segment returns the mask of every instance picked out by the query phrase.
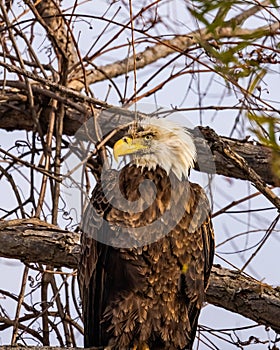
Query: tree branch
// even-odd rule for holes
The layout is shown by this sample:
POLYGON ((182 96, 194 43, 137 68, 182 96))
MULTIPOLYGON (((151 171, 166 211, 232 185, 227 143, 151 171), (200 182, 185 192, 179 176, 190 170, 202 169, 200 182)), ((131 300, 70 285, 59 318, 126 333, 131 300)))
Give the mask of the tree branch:
POLYGON ((212 267, 210 283, 207 293, 207 301, 212 304, 226 309, 230 311, 235 312, 249 318, 259 324, 270 326, 275 332, 280 333, 280 287, 273 288, 268 285, 258 281, 250 277, 242 275, 237 271, 233 271, 217 266, 212 267))
MULTIPOLYGON (((22 220, 13 220, 0 222, 0 257, 13 258, 29 263, 36 262, 36 263, 49 264, 60 267, 76 268, 79 258, 79 234, 62 230, 53 225, 48 224, 37 219, 26 219, 22 220)), ((277 332, 280 332, 280 289, 269 286, 252 278, 219 266, 215 266, 212 270, 209 287, 207 293, 207 301, 212 304, 240 314, 256 322, 270 327, 277 332)))
MULTIPOLYGON (((247 179, 246 174, 238 167, 233 164, 214 147, 216 134, 211 128, 199 127, 194 132, 196 146, 198 150, 198 158, 200 164, 204 164, 204 168, 201 171, 223 175, 229 177, 243 179, 247 179), (209 163, 209 146, 212 151, 215 164, 215 169, 206 167, 209 163)), ((271 149, 258 143, 220 137, 221 141, 226 141, 232 149, 235 152, 244 158, 250 167, 258 173, 266 183, 275 186, 280 186, 280 179, 272 172, 272 153, 271 149)), ((36 104, 35 108, 39 110, 41 105, 48 105, 48 98, 54 98, 66 104, 66 115, 64 119, 64 134, 69 135, 75 135, 83 126, 85 122, 89 123, 90 111, 82 101, 78 99, 79 92, 75 98, 71 99, 56 93, 48 89, 33 85, 32 88, 36 97, 36 104)), ((33 130, 34 124, 32 119, 28 113, 22 113, 22 111, 28 111, 28 103, 27 98, 24 92, 15 91, 12 89, 3 96, 4 101, 0 104, 0 128, 10 131, 17 130, 33 130)), ((101 113, 98 118, 99 125, 104 135, 119 125, 128 123, 134 119, 134 112, 112 106, 109 106, 109 114, 101 113), (116 118, 112 118, 115 110, 117 114, 116 118)), ((39 121, 42 129, 46 131, 48 126, 48 115, 47 110, 41 112, 39 121)), ((24 84, 20 82, 15 82, 9 81, 6 83, 19 88, 24 88, 24 84)))
POLYGON ((70 32, 69 28, 66 27, 64 18, 61 11, 59 2, 52 1, 54 0, 34 1, 35 5, 29 0, 24 0, 29 7, 33 13, 35 18, 42 26, 46 31, 49 38, 52 43, 54 49, 61 54, 68 60, 71 65, 77 63, 78 58, 72 36, 70 32))
POLYGON ((53 225, 48 224, 38 219, 18 219, 20 220, 0 221, 0 257, 18 259, 24 262, 35 262, 58 267, 62 266, 70 268, 76 268, 78 262, 80 249, 79 244, 80 234, 63 230, 53 225))
POLYGON ((262 178, 262 177, 257 174, 248 164, 245 159, 233 150, 226 141, 222 140, 217 134, 216 136, 214 131, 213 134, 215 142, 214 146, 218 151, 220 153, 229 160, 233 164, 243 172, 246 177, 248 181, 252 182, 259 191, 280 211, 280 198, 268 187, 266 183, 262 178))
MULTIPOLYGON (((195 139, 195 143, 197 150, 198 164, 203 164, 203 168, 201 171, 209 173, 215 172, 217 174, 233 178, 248 180, 248 177, 242 168, 236 165, 224 154, 218 150, 216 146, 215 135, 217 135, 214 130, 208 127, 196 127, 193 132, 195 139), (209 147, 210 147, 215 164, 215 169, 212 168, 212 164, 209 161, 209 147), (209 170, 207 167, 209 164, 209 170)), ((245 140, 237 140, 237 139, 218 136, 218 140, 225 144, 229 145, 234 152, 244 158, 248 166, 254 170, 266 183, 275 186, 280 186, 280 178, 275 175, 272 169, 272 150, 268 147, 256 142, 252 142, 245 140)), ((197 164, 195 170, 200 170, 197 164)))
MULTIPOLYGON (((266 0, 259 4, 254 6, 246 11, 242 14, 235 17, 217 27, 215 33, 212 33, 206 28, 196 30, 185 35, 178 35, 171 39, 167 40, 161 40, 156 37, 147 37, 151 40, 156 41, 156 44, 148 47, 141 52, 137 53, 136 69, 141 69, 151 64, 176 52, 183 53, 191 47, 200 43, 214 39, 217 40, 225 38, 247 38, 264 37, 270 35, 275 35, 280 26, 278 21, 266 26, 251 29, 238 27, 247 19, 255 14, 271 2, 266 0)), ((135 57, 133 55, 129 57, 103 66, 97 67, 97 69, 89 69, 86 71, 87 83, 91 84, 111 78, 117 77, 133 70, 135 57)), ((79 68, 75 71, 75 75, 69 83, 69 87, 79 91, 84 88, 84 84, 83 80, 84 74, 79 68)), ((138 31, 143 35, 148 34, 138 31)))

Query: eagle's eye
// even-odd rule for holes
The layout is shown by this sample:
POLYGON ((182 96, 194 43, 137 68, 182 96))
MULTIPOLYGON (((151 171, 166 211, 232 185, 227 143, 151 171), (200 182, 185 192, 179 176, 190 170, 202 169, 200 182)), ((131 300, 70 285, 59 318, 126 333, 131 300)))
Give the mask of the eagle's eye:
POLYGON ((123 137, 123 141, 126 143, 128 143, 128 139, 125 135, 125 137, 123 137))
POLYGON ((152 138, 153 140, 153 136, 150 134, 146 134, 148 135, 145 135, 144 139, 147 141, 151 140, 152 138))

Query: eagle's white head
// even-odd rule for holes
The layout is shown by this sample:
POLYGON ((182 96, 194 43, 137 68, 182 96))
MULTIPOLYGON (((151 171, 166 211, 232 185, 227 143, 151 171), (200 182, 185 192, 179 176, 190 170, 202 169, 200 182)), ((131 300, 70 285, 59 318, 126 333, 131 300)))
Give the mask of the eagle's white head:
POLYGON ((159 166, 164 169, 167 173, 173 172, 179 180, 188 176, 189 169, 193 167, 196 156, 196 150, 192 136, 182 127, 175 123, 165 119, 149 118, 137 123, 137 126, 133 125, 128 131, 127 135, 116 142, 113 149, 115 159, 117 160, 119 156, 129 155, 132 163, 140 167, 146 167, 150 170, 159 166))

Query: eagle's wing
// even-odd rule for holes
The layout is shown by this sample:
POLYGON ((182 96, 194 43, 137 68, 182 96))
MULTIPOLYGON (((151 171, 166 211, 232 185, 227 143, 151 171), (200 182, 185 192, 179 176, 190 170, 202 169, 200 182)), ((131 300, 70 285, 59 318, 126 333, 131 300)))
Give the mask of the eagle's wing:
MULTIPOLYGON (((83 217, 81 228, 82 229, 81 246, 81 257, 78 272, 79 285, 83 308, 84 328, 84 343, 85 347, 104 345, 109 341, 110 335, 106 330, 111 326, 104 321, 104 314, 109 302, 115 299, 115 292, 120 290, 125 297, 127 291, 131 292, 139 290, 143 284, 145 270, 141 261, 141 256, 137 257, 137 261, 133 261, 133 255, 130 254, 128 250, 116 248, 105 243, 110 243, 114 244, 113 238, 118 239, 116 230, 116 222, 125 224, 133 225, 126 213, 118 209, 121 205, 114 196, 116 192, 116 177, 118 180, 118 172, 114 170, 107 170, 101 185, 100 181, 93 190, 91 200, 83 217)), ((146 196, 149 197, 152 191, 146 188, 146 196)), ((132 332, 127 332, 128 336, 132 336, 132 332)), ((122 305, 127 309, 132 306, 122 305)), ((140 206, 146 206, 143 202, 140 206)), ((123 238, 119 236, 119 241, 123 238)))
POLYGON ((209 202, 203 189, 197 184, 191 183, 191 190, 194 195, 190 195, 190 200, 187 205, 186 211, 190 213, 190 218, 192 218, 189 224, 188 232, 192 237, 188 244, 187 243, 188 256, 193 258, 188 259, 188 266, 183 267, 183 279, 185 287, 185 293, 187 298, 188 310, 191 332, 191 339, 189 347, 191 349, 195 336, 197 327, 198 319, 205 295, 205 291, 207 288, 214 256, 215 243, 214 238, 214 232, 211 220, 209 202))

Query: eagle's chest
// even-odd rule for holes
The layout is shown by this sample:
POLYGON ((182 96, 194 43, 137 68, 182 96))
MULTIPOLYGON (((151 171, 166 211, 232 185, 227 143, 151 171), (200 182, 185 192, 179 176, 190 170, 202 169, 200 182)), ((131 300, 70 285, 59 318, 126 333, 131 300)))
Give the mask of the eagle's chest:
POLYGON ((188 272, 197 268, 202 262, 203 253, 199 247, 202 245, 202 237, 198 234, 189 233, 184 227, 188 218, 183 217, 178 225, 177 225, 165 236, 156 242, 138 249, 134 259, 139 261, 139 266, 141 266, 141 273, 143 277, 143 292, 149 296, 154 295, 158 295, 166 301, 176 299, 181 293, 182 283, 184 283, 184 277, 188 272))

